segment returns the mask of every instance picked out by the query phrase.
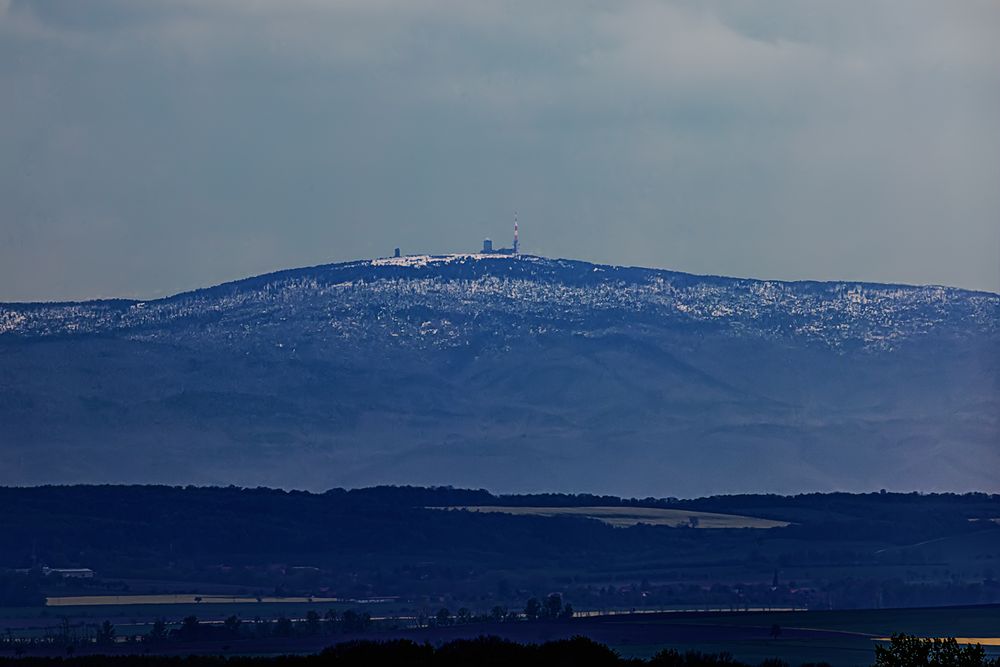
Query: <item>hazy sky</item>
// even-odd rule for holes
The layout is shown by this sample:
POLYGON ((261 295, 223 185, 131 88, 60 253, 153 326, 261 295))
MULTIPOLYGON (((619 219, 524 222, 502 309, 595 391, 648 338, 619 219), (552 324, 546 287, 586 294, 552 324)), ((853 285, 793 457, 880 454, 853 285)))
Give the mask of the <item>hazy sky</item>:
POLYGON ((456 252, 476 249, 487 235, 507 245, 513 210, 518 210, 525 252, 741 276, 941 283, 1000 292, 1000 3, 947 1, 705 2, 394 0, 100 0, 49 2, 0 1, 0 301, 110 296, 152 297, 281 268, 405 252, 456 252))

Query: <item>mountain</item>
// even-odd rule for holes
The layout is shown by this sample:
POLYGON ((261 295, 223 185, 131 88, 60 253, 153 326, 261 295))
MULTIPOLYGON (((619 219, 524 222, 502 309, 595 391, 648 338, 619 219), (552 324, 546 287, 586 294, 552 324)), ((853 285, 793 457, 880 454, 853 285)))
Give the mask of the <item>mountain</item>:
POLYGON ((152 301, 112 300, 75 303, 0 304, 0 483, 137 482, 261 485, 316 489, 384 483, 482 486, 501 491, 562 490, 662 496, 758 491, 909 489, 1000 491, 1000 295, 952 288, 841 282, 778 282, 708 276, 528 256, 446 255, 368 260, 282 271, 152 301))

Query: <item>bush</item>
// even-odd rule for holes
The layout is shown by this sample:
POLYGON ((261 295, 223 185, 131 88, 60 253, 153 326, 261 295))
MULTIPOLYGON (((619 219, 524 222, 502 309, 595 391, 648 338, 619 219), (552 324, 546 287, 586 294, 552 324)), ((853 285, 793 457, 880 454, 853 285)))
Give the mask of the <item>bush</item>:
POLYGON ((924 638, 900 634, 892 635, 889 646, 877 646, 875 667, 1000 667, 1000 659, 988 660, 981 645, 959 645, 954 638, 944 639, 924 638))

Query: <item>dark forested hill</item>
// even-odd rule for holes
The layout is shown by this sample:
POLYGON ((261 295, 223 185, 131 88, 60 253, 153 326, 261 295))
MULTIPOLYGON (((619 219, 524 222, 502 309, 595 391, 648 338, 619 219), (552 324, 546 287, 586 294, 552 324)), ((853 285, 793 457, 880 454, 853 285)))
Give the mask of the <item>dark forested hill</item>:
MULTIPOLYGON (((899 605, 1000 602, 993 564, 1000 555, 1000 495, 812 494, 801 496, 724 496, 691 500, 556 495, 496 496, 483 491, 442 488, 386 487, 314 493, 268 489, 144 486, 0 487, 0 590, 7 576, 8 599, 16 583, 3 571, 34 566, 93 568, 103 583, 124 579, 158 592, 165 583, 203 591, 208 584, 238 586, 244 593, 282 591, 305 595, 450 595, 470 600, 503 598, 505 604, 521 595, 573 589, 575 601, 621 605, 707 602, 731 604, 743 595, 771 604, 772 578, 780 570, 785 604, 828 605, 825 590, 837 596, 836 604, 870 606, 880 585, 899 605), (794 522, 786 527, 721 529, 640 525, 620 529, 590 518, 531 516, 434 509, 450 505, 595 506, 638 506, 774 517, 794 522)), ((52 590, 59 578, 40 578, 41 585, 52 590)))
POLYGON ((328 563, 363 555, 390 560, 404 553, 408 559, 434 556, 499 558, 510 564, 560 558, 583 562, 594 554, 635 556, 645 551, 671 553, 700 542, 760 544, 762 539, 899 545, 1000 529, 993 520, 1000 516, 1000 496, 980 494, 810 494, 798 496, 721 496, 697 499, 631 499, 557 494, 496 496, 485 491, 449 488, 381 487, 313 493, 275 489, 103 485, 91 486, 0 487, 0 532, 5 536, 0 552, 0 567, 26 566, 32 559, 81 566, 101 562, 165 564, 173 559, 258 563, 292 561, 328 563), (642 526, 624 529, 586 518, 528 516, 439 510, 448 506, 590 506, 594 505, 674 508, 772 517, 795 522, 787 528, 715 530, 642 526))
POLYGON ((452 484, 515 491, 546 489, 666 496, 755 490, 996 489, 1000 464, 1000 296, 941 287, 745 280, 537 258, 460 255, 363 261, 279 272, 159 300, 0 305, 0 483, 137 482, 266 485, 315 489, 381 483, 452 484))

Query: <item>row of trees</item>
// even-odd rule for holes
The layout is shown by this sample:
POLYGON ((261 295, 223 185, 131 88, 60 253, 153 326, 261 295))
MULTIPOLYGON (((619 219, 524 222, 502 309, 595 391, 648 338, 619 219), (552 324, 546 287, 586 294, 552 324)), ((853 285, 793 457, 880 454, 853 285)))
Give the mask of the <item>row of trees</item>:
POLYGON ((530 598, 525 605, 524 614, 528 620, 545 619, 567 619, 572 617, 574 613, 572 605, 563 602, 561 595, 557 594, 550 594, 544 601, 540 601, 536 598, 530 598))
POLYGON ((220 624, 201 623, 194 615, 183 619, 179 627, 168 631, 164 619, 158 619, 145 640, 154 642, 167 640, 192 641, 207 639, 253 637, 285 637, 348 634, 363 632, 371 627, 372 619, 370 613, 351 610, 347 610, 339 613, 331 609, 322 615, 311 609, 303 619, 295 620, 282 616, 272 621, 259 619, 246 621, 234 615, 228 617, 220 624))
POLYGON ((8 649, 18 653, 33 647, 58 646, 66 649, 67 654, 73 654, 76 648, 86 646, 108 646, 120 643, 140 643, 153 646, 167 643, 248 638, 327 636, 355 634, 369 630, 373 622, 369 612, 349 610, 338 612, 331 610, 322 615, 310 610, 303 619, 295 620, 282 616, 274 620, 261 619, 245 620, 233 615, 218 623, 203 622, 193 615, 185 617, 177 627, 173 627, 163 618, 156 619, 146 634, 120 635, 117 628, 108 619, 99 624, 85 624, 71 625, 65 617, 60 625, 45 633, 22 638, 11 633, 0 636, 0 649, 8 649))
POLYGON ((572 605, 564 602, 560 594, 555 593, 548 596, 543 600, 533 597, 527 600, 522 612, 512 611, 501 605, 494 606, 488 613, 473 614, 468 608, 462 607, 453 615, 449 609, 444 607, 431 617, 418 616, 418 625, 422 627, 439 627, 472 623, 493 622, 499 623, 526 620, 531 621, 543 619, 568 619, 573 617, 574 613, 572 605))
MULTIPOLYGON (((322 615, 311 609, 304 618, 295 620, 282 616, 274 620, 260 619, 248 620, 232 615, 221 622, 203 622, 193 615, 185 617, 177 627, 171 628, 164 618, 156 619, 146 634, 119 636, 117 629, 108 619, 98 625, 71 626, 66 618, 51 632, 31 638, 19 638, 9 634, 0 638, 0 646, 15 649, 38 645, 64 646, 71 649, 80 646, 90 645, 107 646, 121 642, 153 644, 210 640, 275 637, 283 638, 346 635, 362 633, 372 628, 373 620, 368 612, 349 610, 338 612, 331 609, 322 615)), ((561 594, 548 595, 543 601, 533 597, 526 601, 523 612, 509 611, 503 606, 496 606, 487 613, 474 613, 463 606, 454 615, 448 608, 441 608, 432 616, 421 614, 416 623, 421 627, 440 627, 482 622, 503 622, 568 619, 574 615, 572 606, 563 602, 561 594)))

